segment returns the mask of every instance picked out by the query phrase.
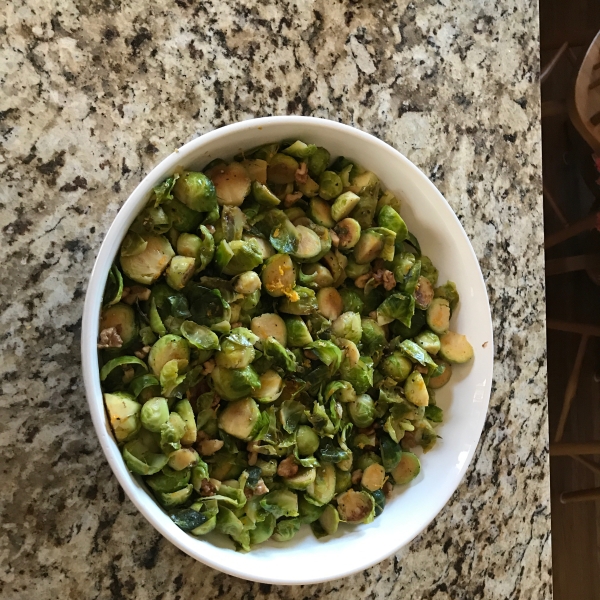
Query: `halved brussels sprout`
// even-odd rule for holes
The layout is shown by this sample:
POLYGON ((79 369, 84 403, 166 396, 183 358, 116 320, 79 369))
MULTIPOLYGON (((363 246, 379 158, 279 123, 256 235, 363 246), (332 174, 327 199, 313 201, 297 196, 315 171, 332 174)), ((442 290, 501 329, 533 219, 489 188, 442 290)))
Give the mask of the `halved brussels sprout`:
POLYGON ((342 521, 352 523, 366 523, 371 522, 374 518, 374 514, 375 504, 372 496, 366 492, 359 492, 351 489, 338 496, 337 501, 339 516, 342 521))
POLYGON ((166 271, 166 281, 173 289, 178 290, 183 289, 194 273, 195 269, 195 259, 190 257, 177 255, 172 258, 166 271))
POLYGON ((451 364, 443 360, 438 362, 438 366, 440 366, 444 369, 440 375, 434 376, 431 377, 427 385, 432 389, 438 389, 444 386, 448 382, 452 375, 452 369, 451 364))
POLYGON ((431 355, 434 355, 438 353, 440 349, 440 338, 434 333, 430 331, 422 331, 414 337, 414 341, 420 346, 427 352, 431 355))
POLYGON ((172 492, 177 491, 187 486, 190 482, 191 470, 175 471, 166 465, 161 471, 147 478, 145 481, 154 491, 161 492, 172 492))
POLYGON ((293 183, 295 180, 296 172, 299 167, 299 163, 292 157, 285 154, 277 153, 270 159, 267 171, 267 182, 275 184, 284 184, 293 183))
POLYGON ((139 430, 141 426, 140 416, 141 406, 131 395, 124 392, 116 392, 111 394, 107 393, 104 394, 104 400, 105 404, 113 431, 118 442, 123 442, 134 437, 139 430))
POLYGON ((257 426, 261 425, 261 414, 257 403, 251 398, 246 398, 238 401, 228 403, 219 416, 218 421, 219 426, 222 430, 236 438, 247 441, 253 438, 257 431, 257 426))
POLYGON ((333 218, 331 212, 331 206, 326 202, 318 198, 312 198, 309 204, 308 217, 318 225, 329 228, 333 227, 336 222, 333 218))
POLYGON ((174 409, 176 413, 180 415, 184 422, 185 426, 185 431, 180 441, 184 445, 190 445, 196 442, 197 432, 195 416, 189 400, 183 399, 175 404, 174 409))
POLYGON ((373 424, 375 417, 375 403, 369 394, 359 394, 355 401, 347 404, 351 421, 359 428, 366 428, 373 424))
POLYGON ((439 335, 445 334, 449 330, 450 313, 450 305, 447 299, 443 298, 434 298, 427 309, 427 324, 433 332, 439 335))
POLYGON ((215 357, 216 364, 220 367, 228 369, 241 369, 246 367, 255 360, 255 351, 253 345, 259 339, 254 333, 244 327, 239 327, 232 330, 230 334, 221 342, 221 350, 216 352, 215 357))
POLYGON ((307 496, 317 504, 322 506, 328 504, 333 498, 335 494, 336 476, 336 471, 335 466, 331 463, 325 463, 321 466, 316 468, 316 474, 315 481, 309 485, 306 491, 307 496))
POLYGON ((296 315, 308 315, 317 310, 317 299, 313 290, 300 286, 296 286, 291 294, 287 297, 281 300, 278 307, 279 311, 284 313, 296 315))
POLYGON ((448 362, 461 364, 467 362, 473 358, 474 354, 473 348, 465 336, 448 330, 440 339, 440 346, 439 355, 448 362))
POLYGON ((260 380, 258 375, 251 365, 240 369, 229 369, 216 366, 211 374, 212 379, 215 389, 220 396, 226 400, 233 401, 250 395, 254 392, 260 389, 260 380))
POLYGON ((132 306, 119 302, 102 310, 99 328, 100 332, 114 327, 122 342, 121 348, 125 348, 131 344, 138 336, 138 327, 135 312, 132 306))
POLYGON ((299 272, 299 281, 301 285, 314 289, 319 289, 325 287, 331 287, 334 282, 331 272, 323 265, 316 263, 303 265, 299 272))
POLYGON ((245 159, 241 161, 241 163, 247 171, 249 176, 253 182, 256 181, 262 184, 266 184, 267 178, 267 169, 268 165, 267 161, 259 158, 254 158, 252 159, 245 159))
POLYGON ((360 197, 352 192, 350 190, 339 195, 331 207, 331 217, 337 222, 348 217, 360 201, 360 197))
POLYGON ((332 200, 341 194, 343 189, 343 184, 339 175, 332 171, 324 171, 319 179, 319 196, 325 200, 332 200))
POLYGON ((250 531, 250 542, 252 545, 262 543, 270 538, 274 532, 277 521, 275 516, 272 514, 267 514, 264 520, 257 523, 255 528, 250 531))
POLYGON ((355 219, 349 218, 342 218, 337 224, 334 229, 337 234, 339 239, 338 248, 343 251, 348 251, 354 248, 359 241, 361 234, 361 226, 355 219))
POLYGON ((155 282, 163 273, 168 266, 170 261, 175 254, 167 238, 163 236, 152 235, 145 238, 146 245, 143 251, 134 255, 129 255, 125 256, 121 254, 120 261, 121 267, 125 275, 136 282, 145 285, 149 285, 155 282))
POLYGON ((252 396, 257 399, 259 403, 271 403, 276 401, 281 395, 283 391, 283 381, 280 375, 276 371, 269 369, 260 376, 260 388, 252 393, 252 396))
POLYGON ((127 443, 123 449, 123 458, 129 470, 134 473, 141 475, 152 475, 159 472, 162 468, 166 466, 168 459, 164 454, 157 452, 153 452, 151 448, 148 448, 141 439, 136 439, 127 443))
POLYGON ((386 376, 390 377, 399 383, 405 381, 411 372, 413 367, 412 362, 400 351, 395 351, 382 361, 380 367, 382 371, 386 376))
POLYGON ((321 242, 319 236, 313 231, 305 226, 299 225, 296 229, 299 239, 297 249, 290 254, 300 262, 304 262, 312 260, 321 253, 321 242))
POLYGON ((271 190, 264 184, 258 181, 253 181, 252 186, 252 194, 254 198, 257 203, 263 206, 270 207, 274 207, 278 206, 281 202, 281 200, 271 192, 271 190))
POLYGON ((200 236, 188 233, 183 233, 178 237, 176 246, 178 255, 187 256, 195 259, 195 271, 199 272, 205 269, 212 260, 214 256, 215 248, 214 238, 205 226, 201 225, 199 230, 200 236))
POLYGON ((417 456, 410 452, 405 452, 402 452, 402 454, 400 461, 391 474, 396 484, 401 485, 405 485, 414 479, 420 472, 420 462, 417 456))
POLYGON ((300 348, 310 344, 313 340, 303 319, 299 316, 286 317, 285 324, 287 335, 287 341, 290 347, 295 347, 300 348))
POLYGON ((318 309, 321 315, 333 321, 334 321, 341 315, 343 308, 343 301, 338 291, 333 287, 321 288, 317 293, 317 297, 318 309))
POLYGON ((385 482, 385 471, 382 465, 374 463, 364 470, 361 480, 361 485, 369 491, 373 492, 382 488, 385 482))
POLYGON ((362 326, 360 314, 353 312, 344 312, 332 323, 332 334, 338 337, 357 343, 361 341, 362 333, 362 326))
POLYGON ((417 284, 414 291, 416 306, 425 311, 431 303, 434 297, 434 290, 430 280, 421 275, 419 276, 417 284))
POLYGON ((187 448, 181 448, 169 454, 168 461, 168 466, 175 471, 180 471, 188 469, 194 466, 199 460, 199 455, 195 450, 187 448))
POLYGON ((406 380, 404 386, 405 395, 408 400, 417 406, 427 406, 429 402, 429 395, 421 373, 413 371, 406 380))
POLYGON ((237 292, 246 295, 252 294, 256 291, 260 290, 261 286, 262 286, 260 278, 254 271, 248 271, 242 273, 235 277, 232 283, 233 289, 237 292))
POLYGON ((318 450, 320 441, 318 436, 312 427, 305 425, 300 425, 296 432, 296 441, 298 453, 301 456, 311 456, 318 450))
POLYGON ((246 169, 239 163, 233 162, 227 165, 221 164, 216 166, 208 171, 207 175, 211 178, 215 188, 218 204, 222 206, 240 206, 250 191, 251 185, 251 180, 246 169))
POLYGON ((284 489, 280 489, 268 493, 261 499, 260 504, 263 509, 272 514, 277 518, 284 517, 296 517, 299 515, 298 510, 298 496, 290 490, 284 489))
POLYGON ((160 432, 161 426, 169 420, 169 407, 166 399, 161 397, 150 398, 142 407, 140 416, 142 426, 152 432, 160 432))
POLYGON ((186 172, 179 176, 172 190, 176 199, 194 211, 203 212, 210 212, 216 205, 216 200, 215 187, 210 179, 205 174, 198 172, 186 172))
POLYGON ((262 342, 271 337, 275 338, 282 346, 287 346, 287 331, 286 324, 282 318, 278 315, 273 313, 267 313, 253 318, 251 322, 251 330, 262 342))
POLYGON ((329 504, 325 508, 318 521, 323 530, 326 535, 334 535, 337 531, 340 520, 339 513, 333 505, 329 504))
POLYGON ((190 354, 189 344, 187 340, 177 335, 170 334, 162 337, 152 346, 148 358, 148 364, 153 373, 159 377, 165 364, 172 360, 179 360, 189 362, 190 354))
POLYGON ((435 298, 443 298, 447 300, 449 304, 450 309, 453 314, 458 304, 459 300, 459 295, 455 283, 451 281, 447 281, 447 283, 435 289, 435 298))
POLYGON ((242 240, 235 240, 229 243, 232 255, 222 270, 226 275, 237 275, 247 271, 251 271, 263 262, 261 249, 255 239, 246 241, 242 240))
POLYGON ((264 264, 261 275, 262 282, 267 292, 274 297, 279 297, 293 293, 293 289, 296 281, 296 269, 289 255, 285 254, 276 254, 267 260, 264 264))
POLYGON ((313 484, 316 478, 316 470, 314 467, 310 468, 300 467, 298 471, 295 475, 285 478, 285 483, 290 489, 299 490, 305 490, 312 484, 313 484))
POLYGON ((391 205, 385 205, 380 210, 377 218, 379 226, 390 230, 396 233, 396 242, 402 242, 408 236, 408 229, 404 221, 397 211, 391 205))

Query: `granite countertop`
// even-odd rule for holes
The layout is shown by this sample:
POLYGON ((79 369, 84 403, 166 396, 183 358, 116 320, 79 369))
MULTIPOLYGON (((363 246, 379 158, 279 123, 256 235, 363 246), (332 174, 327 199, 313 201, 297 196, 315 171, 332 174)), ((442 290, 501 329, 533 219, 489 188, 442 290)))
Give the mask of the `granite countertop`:
POLYGON ((0 491, 0 596, 7 599, 33 598, 207 598, 375 598, 488 599, 551 598, 551 563, 542 204, 538 69, 538 4, 519 0, 336 1, 202 0, 13 0, 0 9, 0 138, 0 224, 2 228, 0 300, 0 440, 2 472, 0 491), (315 115, 345 122, 377 135, 407 155, 433 180, 457 213, 473 243, 488 287, 495 328, 495 378, 489 413, 475 458, 463 483, 430 527, 405 550, 363 573, 328 584, 291 588, 249 583, 217 572, 187 557, 160 536, 125 497, 102 454, 89 417, 80 371, 79 344, 82 307, 88 276, 101 241, 116 212, 144 175, 176 147, 213 128, 243 119, 273 114, 315 115))

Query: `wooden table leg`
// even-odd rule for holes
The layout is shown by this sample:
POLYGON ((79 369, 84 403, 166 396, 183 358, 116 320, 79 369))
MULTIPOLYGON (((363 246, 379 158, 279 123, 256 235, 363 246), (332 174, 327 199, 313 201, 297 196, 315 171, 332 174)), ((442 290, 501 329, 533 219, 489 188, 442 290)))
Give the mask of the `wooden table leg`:
POLYGON ((562 456, 585 455, 600 455, 600 441, 593 441, 589 442, 572 442, 550 443, 550 456, 562 456))
POLYGON ((600 500, 600 488, 593 488, 591 489, 582 490, 571 492, 564 492, 560 495, 560 499, 561 503, 566 504, 576 502, 589 501, 596 500, 600 500))

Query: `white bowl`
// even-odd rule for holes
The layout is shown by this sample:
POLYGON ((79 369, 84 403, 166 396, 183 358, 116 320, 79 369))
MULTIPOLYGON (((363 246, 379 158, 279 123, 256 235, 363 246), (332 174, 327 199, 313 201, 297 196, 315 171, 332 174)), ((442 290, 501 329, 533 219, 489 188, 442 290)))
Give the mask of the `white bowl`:
POLYGON ((85 387, 94 426, 106 457, 121 486, 146 519, 173 544, 197 560, 222 571, 245 579, 275 584, 307 584, 337 579, 367 568, 393 554, 423 531, 444 506, 458 486, 474 454, 486 416, 492 380, 493 358, 492 324, 486 291, 477 259, 463 229, 449 205, 425 175, 403 155, 373 136, 337 122, 315 118, 290 116, 255 119, 224 127, 191 141, 165 159, 147 175, 127 200, 112 224, 101 247, 91 275, 85 302, 82 329, 82 358, 85 387), (456 282, 461 298, 459 309, 452 319, 452 329, 466 334, 475 350, 474 362, 455 368, 451 382, 436 393, 437 402, 444 408, 445 422, 438 428, 441 439, 432 451, 422 456, 422 473, 408 486, 397 488, 382 514, 371 524, 351 527, 343 525, 335 536, 316 541, 307 526, 288 543, 268 542, 245 554, 236 552, 225 537, 216 534, 198 540, 179 529, 127 469, 112 435, 105 413, 99 378, 96 345, 101 300, 108 272, 128 227, 145 204, 153 187, 180 167, 199 170, 216 157, 231 158, 241 150, 269 142, 296 138, 326 147, 334 157, 343 154, 376 173, 387 187, 403 201, 402 216, 440 272, 440 281, 452 280, 456 282))

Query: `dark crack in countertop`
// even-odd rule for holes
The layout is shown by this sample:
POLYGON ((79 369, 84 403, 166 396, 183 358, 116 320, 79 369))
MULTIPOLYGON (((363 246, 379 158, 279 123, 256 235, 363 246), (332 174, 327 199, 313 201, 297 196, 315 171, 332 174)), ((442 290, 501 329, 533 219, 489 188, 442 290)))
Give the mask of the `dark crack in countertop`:
POLYGON ((468 1, 216 0, 12 0, 0 8, 0 174, 1 279, 0 288, 0 445, 2 472, 0 491, 0 597, 8 599, 141 599, 229 598, 296 600, 305 598, 542 599, 551 598, 551 563, 540 130, 538 3, 525 0, 468 1), (495 327, 495 384, 481 441, 468 474, 448 504, 423 534, 397 555, 358 575, 326 584, 290 588, 250 583, 216 572, 186 556, 161 537, 125 498, 96 441, 83 391, 79 354, 81 313, 88 276, 104 233, 129 193, 152 167, 183 143, 217 127, 243 119, 274 114, 316 115, 348 123, 378 136, 411 158, 434 182, 453 207, 473 243, 487 284, 495 327))

